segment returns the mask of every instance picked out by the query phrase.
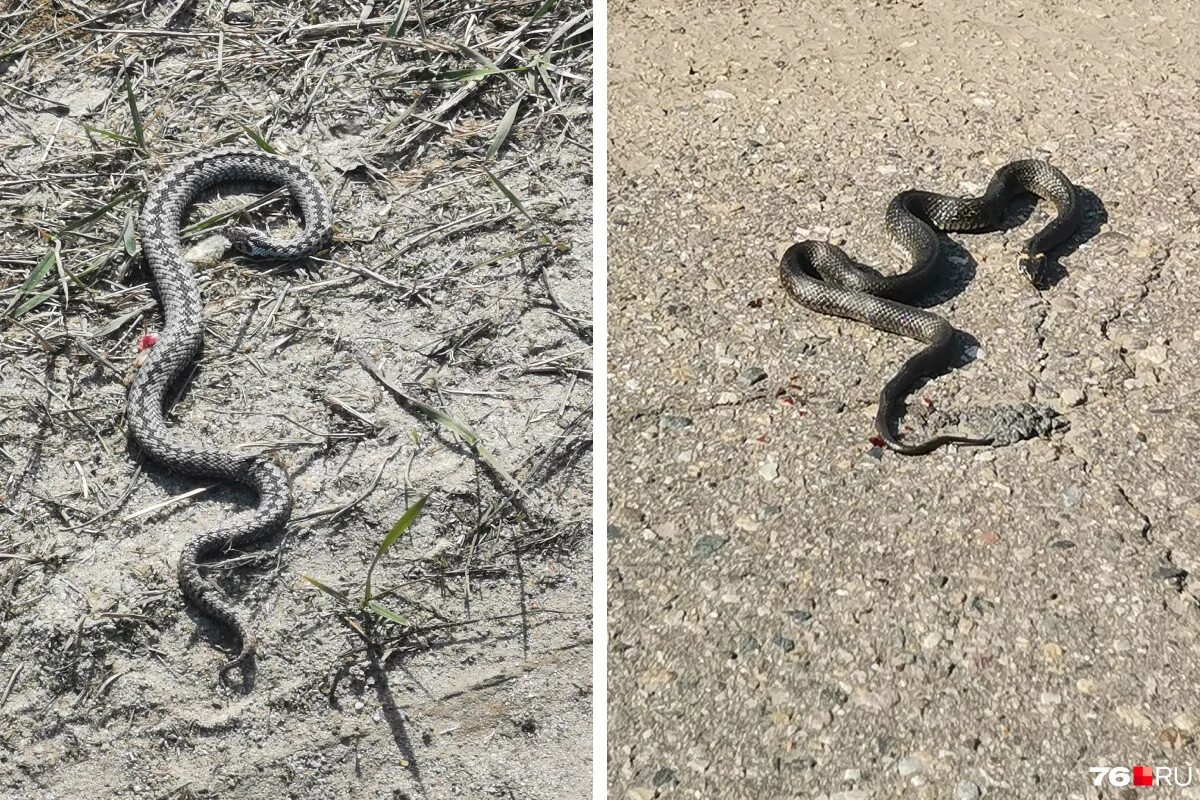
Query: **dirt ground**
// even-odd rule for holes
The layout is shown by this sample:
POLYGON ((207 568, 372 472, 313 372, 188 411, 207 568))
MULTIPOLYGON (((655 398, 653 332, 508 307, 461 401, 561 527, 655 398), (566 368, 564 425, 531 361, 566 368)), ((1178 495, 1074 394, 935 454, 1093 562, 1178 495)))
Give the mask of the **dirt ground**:
POLYGON ((618 798, 999 798, 1200 797, 1200 546, 1196 354, 1200 228, 1200 26, 1189 3, 1023 2, 706 3, 672 0, 650 4, 620 1, 610 7, 609 159, 609 782, 618 798), (1040 295, 1016 272, 1017 249, 1048 215, 1024 206, 1006 233, 952 236, 949 274, 963 289, 936 308, 967 334, 962 364, 914 393, 907 422, 919 437, 926 405, 940 411, 1029 401, 1056 406, 1070 429, 1003 448, 945 450, 913 459, 882 451, 869 441, 879 389, 917 345, 858 324, 807 313, 778 286, 777 260, 791 242, 809 238, 841 242, 852 256, 890 272, 908 265, 888 245, 881 226, 887 201, 907 187, 977 195, 998 165, 1020 158, 1048 158, 1085 190, 1085 226, 1058 261, 1066 274, 1040 295), (1192 785, 1134 789, 1118 771, 1094 787, 1091 767, 1194 769, 1192 785))
MULTIPOLYGON (((582 2, 295 2, 14 0, 0 12, 0 798, 583 798, 591 783, 591 173, 591 10, 582 2), (256 139, 313 167, 332 198, 336 240, 328 253, 295 266, 213 254, 211 231, 192 237, 206 301, 206 351, 169 418, 183 436, 233 449, 270 450, 291 470, 296 503, 287 532, 211 570, 253 624, 261 650, 248 688, 217 684, 231 641, 181 600, 173 572, 183 541, 254 501, 250 493, 167 473, 126 444, 123 400, 141 338, 161 323, 131 224, 145 186, 178 158, 221 145, 256 146, 256 139), (344 608, 300 577, 309 576, 358 598, 375 548, 408 506, 428 494, 425 512, 373 572, 375 594, 405 625, 344 608), (363 356, 398 390, 471 427, 504 475, 450 428, 404 404, 363 366, 363 356)), ((237 188, 206 199, 191 217, 201 222, 221 213, 275 228, 295 219, 285 200, 237 188)))

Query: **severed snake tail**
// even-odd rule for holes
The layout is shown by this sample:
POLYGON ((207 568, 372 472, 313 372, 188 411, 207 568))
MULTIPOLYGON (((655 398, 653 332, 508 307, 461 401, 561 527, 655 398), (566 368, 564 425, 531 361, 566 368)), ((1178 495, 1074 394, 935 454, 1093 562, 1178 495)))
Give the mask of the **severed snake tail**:
POLYGON ((786 250, 780 265, 781 284, 802 305, 820 313, 856 320, 887 332, 924 342, 927 346, 909 359, 882 390, 876 421, 877 434, 889 448, 903 455, 926 454, 945 444, 987 445, 993 443, 993 437, 940 436, 916 445, 901 444, 893 430, 896 409, 917 380, 943 371, 953 358, 953 327, 942 317, 912 305, 935 285, 941 260, 940 242, 935 230, 977 232, 1000 228, 1008 200, 1022 193, 1032 193, 1054 204, 1057 216, 1027 242, 1018 260, 1019 269, 1036 288, 1044 281, 1045 253, 1064 242, 1080 224, 1081 211, 1077 190, 1060 170, 1040 160, 1012 161, 996 171, 982 197, 962 198, 915 190, 901 192, 889 204, 884 222, 891 238, 909 253, 913 266, 906 272, 885 276, 854 263, 839 247, 816 241, 799 242, 786 250))

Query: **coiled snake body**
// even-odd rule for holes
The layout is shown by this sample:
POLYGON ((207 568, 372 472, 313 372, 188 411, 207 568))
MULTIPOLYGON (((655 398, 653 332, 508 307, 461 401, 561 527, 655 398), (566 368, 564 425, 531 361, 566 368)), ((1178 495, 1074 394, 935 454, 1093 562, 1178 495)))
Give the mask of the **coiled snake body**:
POLYGON ((904 273, 885 276, 854 263, 840 248, 824 242, 806 241, 791 246, 784 255, 779 270, 784 288, 800 303, 813 311, 860 321, 882 330, 926 343, 926 347, 910 358, 882 390, 875 423, 880 438, 889 448, 906 455, 924 454, 948 443, 983 445, 992 443, 991 437, 938 436, 915 446, 899 442, 892 428, 896 407, 918 379, 936 374, 948 366, 953 356, 953 327, 942 317, 909 304, 927 294, 937 281, 941 247, 934 228, 943 231, 976 232, 999 229, 1009 199, 1028 192, 1053 203, 1057 216, 1026 243, 1018 259, 1020 270, 1037 287, 1044 278, 1046 253, 1066 240, 1079 225, 1081 213, 1076 189, 1060 170, 1040 160, 1027 160, 1008 163, 996 172, 983 195, 977 198, 958 198, 930 192, 912 190, 899 193, 887 207, 885 226, 893 241, 908 252, 914 266, 904 273))
POLYGON ((179 558, 178 579, 183 595, 208 616, 234 630, 241 644, 237 656, 221 668, 222 675, 254 654, 256 641, 249 627, 213 583, 199 573, 198 562, 211 555, 250 544, 284 525, 291 513, 290 481, 284 468, 267 456, 242 454, 194 445, 175 436, 163 417, 166 393, 198 354, 202 345, 203 306, 196 275, 183 257, 180 234, 186 212, 199 193, 220 183, 243 182, 274 184, 287 188, 301 210, 304 222, 303 233, 285 242, 252 228, 236 227, 224 231, 232 246, 247 255, 293 260, 317 252, 328 242, 332 214, 322 187, 308 170, 281 157, 259 151, 221 149, 184 160, 165 173, 147 195, 138 223, 144 255, 152 272, 165 319, 165 325, 129 387, 127 410, 129 432, 144 454, 161 465, 184 475, 224 480, 251 487, 260 499, 257 507, 187 541, 179 558))

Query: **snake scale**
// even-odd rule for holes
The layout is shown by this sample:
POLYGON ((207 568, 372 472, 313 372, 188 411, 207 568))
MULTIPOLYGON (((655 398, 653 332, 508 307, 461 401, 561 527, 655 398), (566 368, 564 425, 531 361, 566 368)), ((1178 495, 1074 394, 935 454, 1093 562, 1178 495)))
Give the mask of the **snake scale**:
POLYGON ((897 194, 886 210, 885 227, 893 242, 907 252, 913 265, 907 272, 886 276, 853 262, 838 246, 810 240, 791 245, 782 258, 779 275, 786 290, 802 305, 816 312, 860 321, 879 330, 921 341, 927 346, 910 358, 882 390, 875 423, 880 438, 891 450, 908 455, 924 454, 950 443, 977 445, 992 444, 993 438, 940 435, 918 444, 901 443, 893 430, 896 408, 918 379, 940 373, 949 366, 954 354, 952 325, 942 317, 912 305, 936 286, 942 254, 937 231, 978 232, 1000 229, 1009 200, 1028 192, 1052 203, 1057 215, 1025 244, 1017 260, 1021 271, 1036 288, 1045 280, 1046 254, 1070 237, 1082 221, 1077 188, 1056 168, 1038 159, 1011 162, 997 170, 981 197, 961 198, 912 189, 897 194))
POLYGON ((168 391, 200 353, 203 337, 203 305, 196 274, 182 256, 181 230, 187 211, 200 193, 220 184, 248 182, 286 187, 301 210, 304 231, 291 240, 281 240, 250 227, 232 227, 223 233, 235 249, 247 255, 289 260, 305 257, 328 245, 331 228, 331 209, 322 187, 309 170, 280 156, 252 150, 220 149, 185 159, 167 171, 148 192, 138 222, 143 251, 153 276, 165 320, 161 332, 135 375, 128 392, 127 415, 129 433, 145 455, 162 466, 187 476, 223 480, 251 488, 260 498, 256 509, 236 516, 186 541, 179 559, 178 578, 183 595, 207 616, 232 629, 241 644, 237 655, 220 669, 222 676, 254 655, 256 639, 245 621, 213 583, 201 574, 198 563, 209 556, 246 546, 281 528, 290 516, 292 503, 289 477, 284 468, 268 456, 238 453, 197 445, 176 436, 163 414, 168 391))

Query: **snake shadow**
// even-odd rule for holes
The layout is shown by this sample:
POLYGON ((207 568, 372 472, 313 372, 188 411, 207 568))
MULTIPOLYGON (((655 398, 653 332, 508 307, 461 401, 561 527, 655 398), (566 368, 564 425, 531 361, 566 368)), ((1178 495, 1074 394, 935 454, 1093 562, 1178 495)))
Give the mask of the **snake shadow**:
POLYGON ((1073 235, 1066 241, 1047 255, 1046 271, 1042 288, 1051 288, 1067 276, 1067 272, 1060 262, 1061 258, 1071 255, 1092 238, 1099 234, 1102 227, 1109 219, 1107 208, 1099 196, 1086 187, 1076 185, 1081 207, 1081 221, 1073 235))
MULTIPOLYGON (((1109 218, 1107 210, 1101 198, 1088 188, 1076 185, 1080 206, 1080 223, 1069 239, 1048 253, 1042 280, 1037 287, 1039 291, 1053 288, 1070 274, 1060 260, 1077 251, 1081 246, 1098 234, 1109 218)), ((921 308, 930 309, 961 295, 974 280, 978 271, 978 263, 965 246, 944 234, 939 234, 942 250, 942 265, 944 280, 941 289, 917 304, 921 308)), ((1006 216, 993 232, 1003 232, 1007 238, 1021 243, 1032 233, 1018 230, 1038 215, 1039 200, 1035 195, 1026 194, 1014 199, 1008 206, 1006 216)), ((968 332, 955 328, 959 349, 958 366, 965 366, 975 360, 974 351, 981 344, 976 337, 968 332)), ((1050 215, 1043 211, 1038 223, 1039 227, 1049 221, 1050 215)), ((1016 274, 1015 256, 1012 265, 1012 272, 1016 274)))
MULTIPOLYGON (((1070 238, 1047 254, 1045 272, 1039 289, 1049 289, 1061 282, 1068 274, 1060 259, 1072 254, 1081 246, 1099 233, 1103 224, 1108 221, 1108 213, 1101 199, 1088 188, 1077 186, 1081 209, 1080 222, 1070 238)), ((974 279, 978 270, 978 263, 964 245, 944 234, 939 234, 942 251, 942 268, 944 272, 944 282, 940 290, 929 295, 917 305, 927 309, 946 302, 962 294, 974 279)), ((1038 207, 1038 198, 1032 195, 1023 195, 1010 203, 1003 221, 992 232, 1004 232, 1006 238, 1022 243, 1027 237, 1026 232, 1017 230, 1034 217, 1038 207)), ((1039 221, 1039 226, 1049 221, 1049 214, 1039 221)), ((1016 259, 1014 255, 1011 266, 1016 275, 1016 259)))
MULTIPOLYGON (((1060 259, 1072 254, 1100 232, 1101 228, 1109 219, 1107 209, 1100 197, 1088 188, 1076 184, 1080 205, 1080 223, 1069 239, 1048 253, 1039 291, 1053 288, 1069 274, 1060 259)), ((978 263, 965 246, 943 233, 938 233, 942 251, 940 267, 943 275, 939 289, 913 304, 929 311, 961 295, 974 280, 978 271, 978 263)), ((1039 201, 1037 196, 1026 194, 1012 200, 1002 221, 992 232, 1003 232, 1006 238, 1021 242, 1033 233, 1017 230, 1036 217, 1039 201)), ((956 367, 966 366, 975 360, 980 343, 975 336, 956 327, 955 332, 957 356, 955 362, 956 367)), ((935 376, 930 376, 914 384, 914 390, 935 376)), ((1017 275, 1015 255, 1011 265, 1013 274, 1017 275)), ((1039 221, 1039 227, 1051 217, 1042 211, 1045 218, 1039 221)), ((854 262, 866 270, 875 271, 872 267, 854 262)), ((964 234, 970 238, 976 234, 964 234)))

